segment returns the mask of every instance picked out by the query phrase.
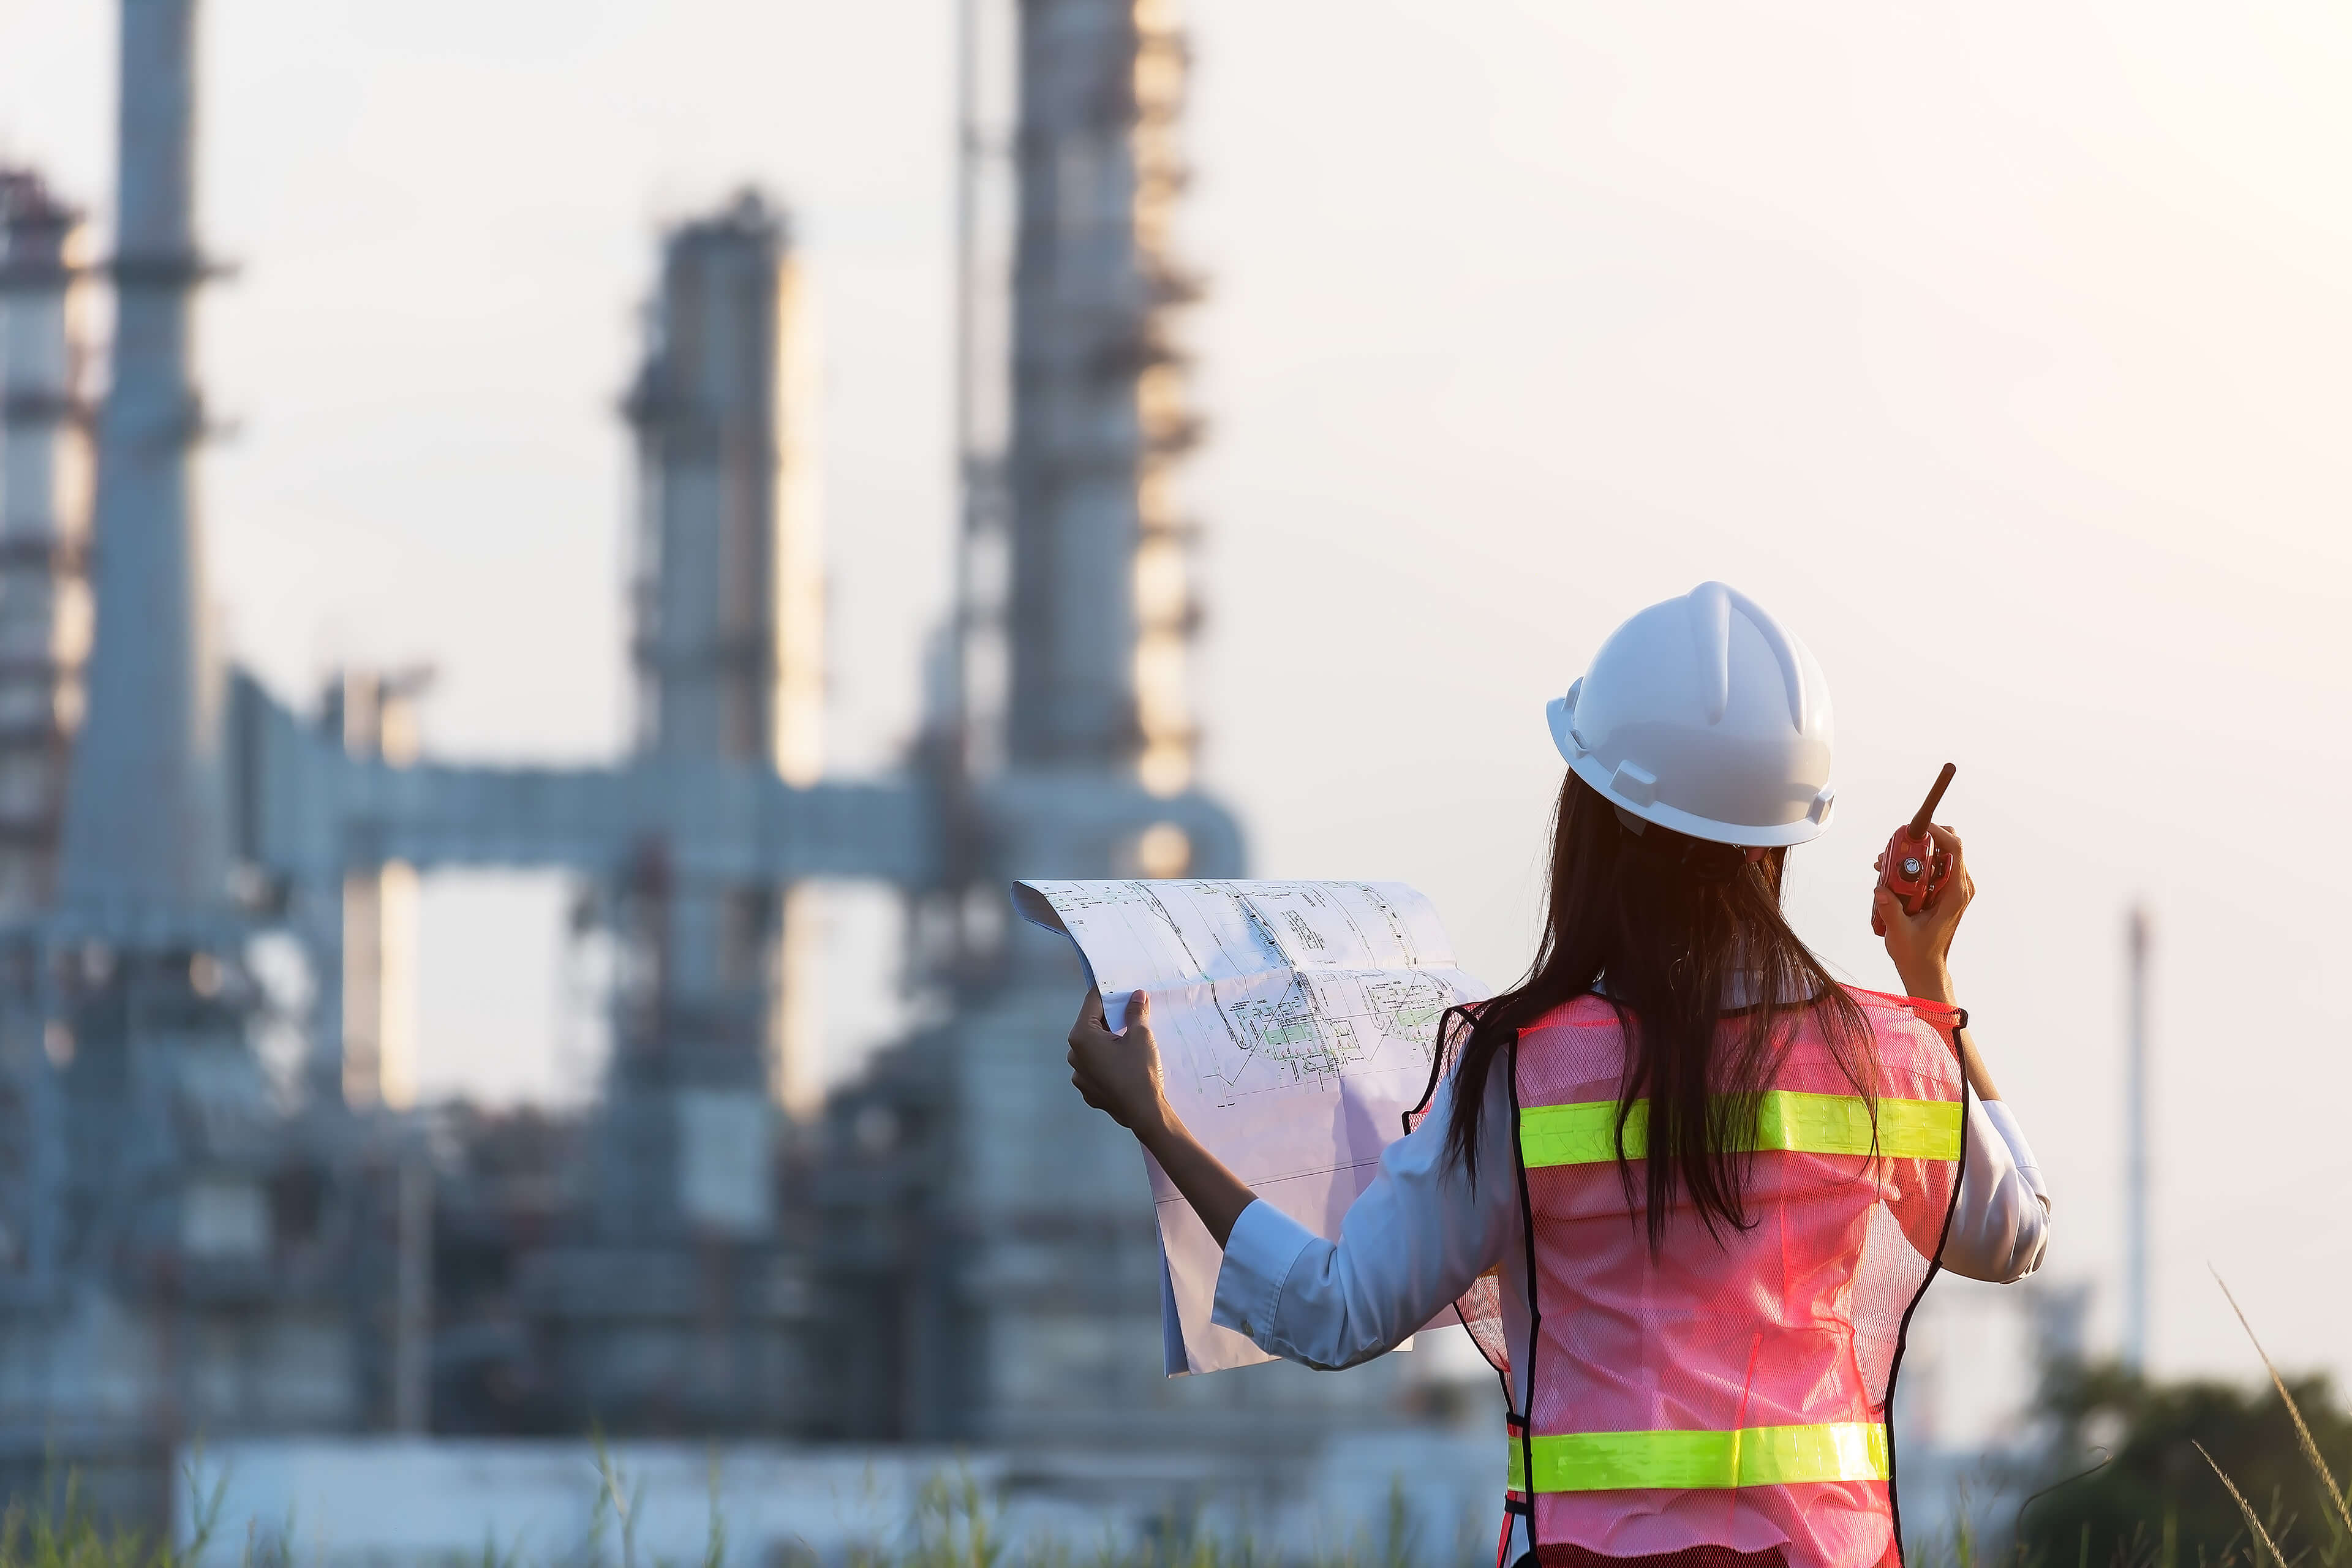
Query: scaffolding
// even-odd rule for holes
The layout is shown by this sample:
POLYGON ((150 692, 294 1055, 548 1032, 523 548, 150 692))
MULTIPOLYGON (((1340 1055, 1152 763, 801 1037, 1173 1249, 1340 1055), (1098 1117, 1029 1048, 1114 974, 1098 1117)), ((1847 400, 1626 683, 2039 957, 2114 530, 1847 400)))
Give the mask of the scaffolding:
POLYGON ((86 360, 87 257, 80 214, 58 199, 33 171, 0 169, 0 918, 27 916, 46 905, 54 891, 70 745, 84 710, 83 670, 92 631, 88 576, 92 479, 86 360))

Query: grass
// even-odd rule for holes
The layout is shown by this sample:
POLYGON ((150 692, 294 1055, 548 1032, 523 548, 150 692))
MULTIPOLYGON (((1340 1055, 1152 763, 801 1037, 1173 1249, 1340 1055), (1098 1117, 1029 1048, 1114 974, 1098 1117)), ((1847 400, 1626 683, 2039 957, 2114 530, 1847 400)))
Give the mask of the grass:
MULTIPOLYGON (((985 1489, 967 1474, 936 1476, 923 1487, 898 1542, 870 1544, 849 1552, 845 1568, 1417 1568, 1419 1546, 1401 1485, 1391 1488, 1381 1530, 1302 1562, 1266 1555, 1251 1542, 1192 1530, 1184 1520, 1166 1520, 1138 1546, 1122 1547, 1108 1540, 1088 1550, 1056 1542, 1014 1551, 999 1531, 999 1511, 985 1489)), ((52 1507, 12 1503, 0 1520, 0 1568, 194 1568, 216 1541, 226 1479, 203 1492, 193 1463, 184 1473, 191 1495, 193 1526, 186 1545, 110 1526, 88 1508, 70 1475, 52 1507)), ((597 1443, 598 1489, 585 1533, 575 1550, 525 1566, 518 1554, 488 1542, 478 1556, 451 1560, 445 1568, 689 1568, 689 1564, 640 1555, 635 1536, 645 1489, 597 1443)), ((250 1524, 238 1554, 239 1568, 293 1568, 287 1547, 292 1530, 269 1534, 250 1524)), ((699 1568, 724 1568, 729 1539, 719 1508, 714 1465, 712 1506, 699 1568)), ((769 1558, 765 1568, 805 1568, 816 1560, 787 1552, 769 1558)), ((1491 1559, 1465 1556, 1464 1568, 1484 1568, 1491 1559)))
MULTIPOLYGON (((2201 1440, 2185 1440, 2230 1500, 2239 1527, 2218 1545, 2183 1539, 2177 1490, 2195 1479, 2175 1468, 2163 1479, 2164 1500, 2126 1521, 2105 1516, 2095 1553, 2091 1517, 2056 1541, 2046 1528, 2029 1539, 2026 1511, 2092 1483, 2131 1447, 2121 1439, 2098 1461, 2026 1497, 2006 1535, 1991 1541, 1967 1521, 1941 1541, 1911 1544, 1912 1568, 2352 1568, 2352 1495, 2336 1478, 2302 1406, 2231 1298, 2289 1422, 2297 1466, 2276 1473, 2259 1507, 2201 1440)), ((1384 1517, 1347 1542, 1298 1560, 1266 1552, 1245 1534, 1234 1538, 1171 1518, 1134 1543, 1009 1542, 994 1499, 969 1474, 936 1476, 922 1488, 896 1540, 851 1551, 845 1568, 1411 1568, 1423 1560, 1401 1484, 1391 1487, 1384 1517)), ((0 1518, 0 1568, 192 1568, 216 1542, 226 1478, 205 1491, 194 1459, 185 1469, 192 1524, 186 1544, 106 1524, 87 1506, 72 1476, 37 1504, 12 1503, 0 1518)), ((585 1533, 576 1547, 529 1568, 690 1568, 687 1563, 641 1556, 636 1534, 646 1491, 596 1443, 597 1490, 585 1533)), ((241 1568, 292 1568, 291 1523, 271 1534, 250 1523, 237 1556, 241 1568)), ((724 1568, 730 1553, 714 1458, 709 1525, 698 1568, 724 1568)), ((501 1552, 494 1542, 446 1568, 524 1568, 519 1551, 501 1552)), ((1482 1568, 1493 1559, 1473 1541, 1448 1543, 1464 1568, 1482 1568)), ((762 1568, 814 1568, 814 1552, 770 1554, 762 1568)), ((2331 1416, 2330 1441, 2341 1441, 2344 1420, 2331 1416)), ((2172 1390, 2168 1409, 2195 1408, 2172 1390)))
MULTIPOLYGON (((2255 1349, 2273 1384, 2294 1422, 2300 1451, 2310 1468, 2325 1505, 2319 1512, 2331 1536, 2317 1556, 2324 1568, 2337 1568, 2337 1564, 2352 1559, 2352 1499, 2347 1499, 2347 1488, 2336 1480, 2302 1412, 2233 1296, 2216 1271, 2215 1279, 2255 1349)), ((2204 1456, 2241 1509, 2251 1534, 2261 1542, 2279 1568, 2294 1568, 2240 1491, 2208 1454, 2204 1456)))
MULTIPOLYGON (((57 1503, 28 1507, 21 1500, 12 1500, 0 1519, 0 1568, 185 1568, 210 1549, 226 1489, 225 1478, 207 1495, 197 1487, 193 1461, 186 1473, 192 1492, 192 1530, 189 1543, 178 1548, 169 1538, 106 1525, 88 1508, 77 1478, 68 1471, 57 1503)), ((246 1559, 255 1568, 262 1568, 250 1549, 246 1559)))
MULTIPOLYGON (((1266 1554, 1245 1536, 1236 1539, 1188 1528, 1185 1520, 1168 1520, 1139 1547, 1121 1549, 1108 1541, 1091 1550, 1078 1550, 1060 1542, 1012 1553, 996 1531, 995 1508, 978 1484, 967 1476, 933 1478, 921 1491, 907 1544, 897 1552, 875 1549, 851 1552, 847 1568, 1415 1568, 1422 1559, 1402 1483, 1391 1485, 1379 1531, 1362 1531, 1344 1547, 1318 1553, 1300 1566, 1266 1554)), ((1492 1558, 1471 1555, 1465 1564, 1485 1568, 1492 1558)))
POLYGON ((2062 1367, 2044 1391, 2043 1410, 2062 1419, 2049 1475, 2016 1506, 2008 1532, 1993 1543, 1968 1523, 1942 1541, 1912 1544, 1913 1568, 2352 1568, 2352 1501, 2323 1451, 2352 1452, 2352 1420, 2327 1405, 2316 1435, 2303 1405, 2328 1387, 2324 1378, 2301 1381, 2302 1398, 2276 1369, 2237 1302, 2216 1277, 2264 1368, 2276 1404, 2210 1383, 2155 1385, 2113 1368, 2062 1367))

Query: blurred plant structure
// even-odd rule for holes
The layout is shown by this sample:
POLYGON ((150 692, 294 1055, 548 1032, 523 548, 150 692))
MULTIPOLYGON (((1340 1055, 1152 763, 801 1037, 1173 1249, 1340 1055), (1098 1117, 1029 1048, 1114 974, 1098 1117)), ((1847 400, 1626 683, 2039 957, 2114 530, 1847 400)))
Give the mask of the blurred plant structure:
POLYGON ((2054 1434, 2043 1465, 2017 1516, 2013 1554, 2027 1568, 2352 1568, 2352 1507, 2341 1479, 2352 1471, 2352 1420, 2325 1374, 2283 1379, 2256 1342, 2271 1386, 2250 1391, 2210 1380, 2162 1384, 2115 1364, 2057 1363, 2046 1373, 2040 1405, 2054 1434))
POLYGON ((2112 1568, 2197 1568, 2235 1559, 2271 1561, 2252 1537, 2231 1486, 2252 1506, 2289 1563, 2352 1563, 2333 1477, 2352 1467, 2352 1426, 2324 1375, 2296 1379, 2286 1389, 2249 1390, 2218 1382, 2157 1383, 2112 1363, 2053 1367, 2045 1384, 2041 1407, 2057 1429, 2051 1454, 2019 1515, 2016 1543, 2028 1562, 2112 1568), (2322 1481, 2299 1443, 2287 1399, 2308 1418, 2331 1479, 2322 1481))

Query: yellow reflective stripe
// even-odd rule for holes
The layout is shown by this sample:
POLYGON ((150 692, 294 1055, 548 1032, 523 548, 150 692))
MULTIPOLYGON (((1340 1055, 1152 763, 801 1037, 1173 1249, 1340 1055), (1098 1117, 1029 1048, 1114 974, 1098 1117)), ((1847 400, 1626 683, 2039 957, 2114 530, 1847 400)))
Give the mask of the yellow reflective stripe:
MULTIPOLYGON (((1876 1422, 1754 1427, 1723 1431, 1645 1431, 1539 1435, 1531 1438, 1537 1494, 1643 1489, 1717 1489, 1818 1482, 1887 1480, 1891 1475, 1886 1429, 1876 1422)), ((1509 1489, 1528 1493, 1524 1441, 1515 1433, 1509 1442, 1509 1489)))
MULTIPOLYGON (((1616 1130, 1619 1101, 1594 1101, 1523 1108, 1519 1113, 1519 1136, 1523 1163, 1529 1168, 1610 1162, 1616 1158, 1616 1130)), ((1641 1158, 1646 1144, 1647 1100, 1633 1101, 1624 1127, 1624 1148, 1629 1158, 1641 1158)))
MULTIPOLYGON (((1869 1102, 1861 1097, 1774 1090, 1760 1095, 1753 1150, 1829 1154, 1869 1155, 1874 1148, 1869 1102)), ((1595 1101, 1523 1108, 1518 1115, 1522 1162, 1531 1168, 1610 1162, 1616 1158, 1617 1101, 1595 1101)), ((1960 1156, 1964 1114, 1960 1102, 1882 1098, 1877 1103, 1876 1152, 1887 1158, 1957 1161, 1960 1156)), ((1623 1130, 1626 1157, 1642 1158, 1646 1152, 1647 1101, 1633 1101, 1623 1130)))
MULTIPOLYGON (((1858 1097, 1772 1091, 1763 1096, 1759 1110, 1758 1148, 1791 1152, 1843 1154, 1868 1154, 1874 1149, 1869 1102, 1858 1097)), ((1955 1160, 1960 1158, 1964 1112, 1960 1102, 1883 1098, 1877 1103, 1875 1151, 1887 1158, 1955 1160)))

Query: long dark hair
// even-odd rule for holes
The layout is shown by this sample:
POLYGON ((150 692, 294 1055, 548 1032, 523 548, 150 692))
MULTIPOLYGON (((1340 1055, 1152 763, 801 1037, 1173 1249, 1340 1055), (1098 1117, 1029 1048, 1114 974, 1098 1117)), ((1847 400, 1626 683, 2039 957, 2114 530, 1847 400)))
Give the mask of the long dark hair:
POLYGON ((1445 1050, 1459 1053, 1447 1145, 1475 1183, 1478 1131, 1487 1079, 1503 1048, 1546 1014, 1577 997, 1595 994, 1615 1009, 1627 1044, 1616 1126, 1618 1162, 1630 1213, 1645 1209, 1650 1245, 1662 1247, 1676 1194, 1685 1193, 1711 1236, 1748 1227, 1744 1196, 1759 1099, 1794 1028, 1807 1013, 1816 1016, 1841 1068, 1876 1116, 1872 1036, 1860 1009, 1787 924, 1780 905, 1785 848, 1749 861, 1745 851, 1645 824, 1637 835, 1612 804, 1570 771, 1556 803, 1546 926, 1529 972, 1517 986, 1445 1019, 1445 1050), (1647 1100, 1646 1158, 1639 1186, 1624 1142, 1631 1105, 1647 1100))

